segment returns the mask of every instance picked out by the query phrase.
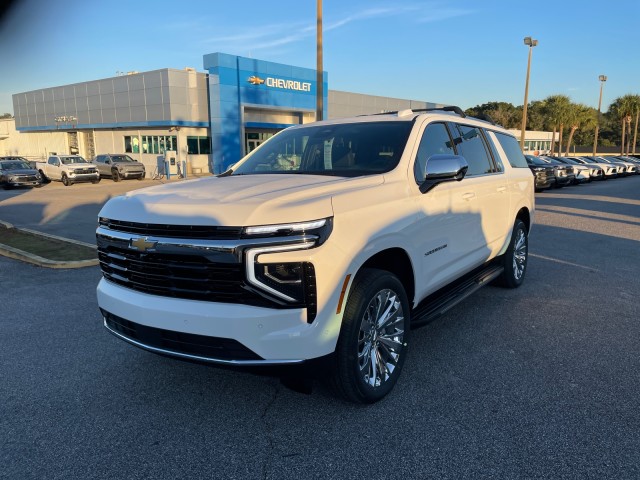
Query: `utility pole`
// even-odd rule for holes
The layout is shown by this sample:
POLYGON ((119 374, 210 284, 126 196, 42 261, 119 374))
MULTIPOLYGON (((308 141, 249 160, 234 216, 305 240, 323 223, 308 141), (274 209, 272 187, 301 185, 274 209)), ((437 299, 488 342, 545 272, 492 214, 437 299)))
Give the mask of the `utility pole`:
POLYGON ((529 46, 528 62, 527 69, 526 79, 524 100, 523 111, 522 124, 520 146, 522 151, 524 151, 524 146, 525 134, 527 119, 528 96, 529 82, 531 61, 532 51, 533 47, 537 46, 538 40, 533 39, 530 37, 524 37, 524 44, 529 46))
POLYGON ((599 127, 601 112, 601 107, 603 88, 605 81, 606 83, 607 77, 604 75, 600 75, 599 80, 601 83, 600 87, 600 91, 598 107, 597 121, 595 131, 593 151, 593 156, 596 156, 597 144, 598 139, 599 127))
POLYGON ((317 65, 316 69, 317 73, 316 78, 316 90, 317 94, 316 111, 316 121, 323 120, 323 54, 322 31, 322 0, 317 0, 317 65))

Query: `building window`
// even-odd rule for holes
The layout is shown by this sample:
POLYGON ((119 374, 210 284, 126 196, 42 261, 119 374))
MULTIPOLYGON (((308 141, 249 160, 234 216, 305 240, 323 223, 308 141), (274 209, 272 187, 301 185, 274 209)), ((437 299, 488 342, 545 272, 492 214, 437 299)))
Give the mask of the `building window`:
POLYGON ((142 153, 155 154, 164 154, 168 150, 177 151, 178 147, 177 136, 152 136, 142 136, 142 153))
POLYGON ((124 151, 127 153, 140 153, 140 142, 138 136, 124 136, 124 151))
POLYGON ((187 154, 211 154, 210 141, 210 137, 204 136, 187 136, 187 154))

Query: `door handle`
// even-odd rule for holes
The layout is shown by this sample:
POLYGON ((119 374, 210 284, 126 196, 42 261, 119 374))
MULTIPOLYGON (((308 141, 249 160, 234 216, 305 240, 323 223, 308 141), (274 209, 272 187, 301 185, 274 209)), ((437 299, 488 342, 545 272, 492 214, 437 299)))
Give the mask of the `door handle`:
POLYGON ((470 200, 475 197, 475 193, 473 192, 469 192, 462 195, 462 198, 466 200, 470 200))
POLYGON ((497 188, 497 191, 501 193, 506 191, 507 187, 505 186, 501 186, 497 188))

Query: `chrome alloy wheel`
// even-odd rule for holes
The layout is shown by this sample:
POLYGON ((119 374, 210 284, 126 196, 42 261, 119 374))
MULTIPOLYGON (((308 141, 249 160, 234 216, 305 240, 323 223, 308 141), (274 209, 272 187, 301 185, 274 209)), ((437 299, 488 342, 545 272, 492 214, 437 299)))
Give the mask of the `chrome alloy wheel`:
POLYGON ((523 276, 526 264, 527 254, 527 241, 525 233, 521 228, 517 232, 513 252, 513 273, 516 280, 518 280, 523 276))
POLYGON ((365 383, 372 387, 379 387, 388 380, 396 367, 402 350, 404 346, 404 327, 405 319, 402 304, 396 292, 389 289, 384 289, 375 294, 367 306, 361 322, 358 337, 358 360, 360 372, 365 383))

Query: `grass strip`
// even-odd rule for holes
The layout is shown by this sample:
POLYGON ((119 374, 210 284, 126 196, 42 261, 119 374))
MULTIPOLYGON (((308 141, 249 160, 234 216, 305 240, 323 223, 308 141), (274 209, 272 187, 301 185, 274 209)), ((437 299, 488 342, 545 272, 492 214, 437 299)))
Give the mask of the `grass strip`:
POLYGON ((54 261, 74 261, 89 260, 97 258, 97 254, 96 250, 89 247, 59 240, 40 236, 19 230, 15 228, 7 228, 0 224, 0 244, 8 246, 54 261))

